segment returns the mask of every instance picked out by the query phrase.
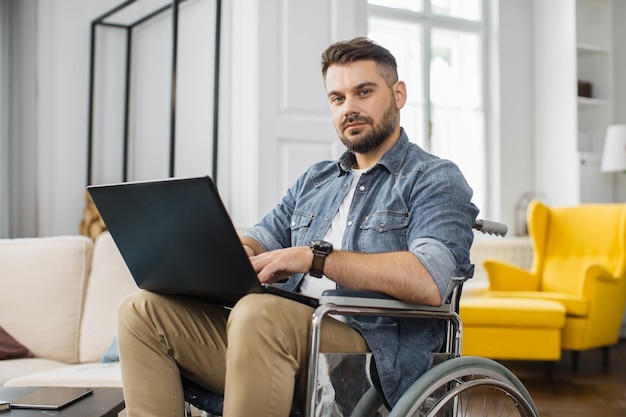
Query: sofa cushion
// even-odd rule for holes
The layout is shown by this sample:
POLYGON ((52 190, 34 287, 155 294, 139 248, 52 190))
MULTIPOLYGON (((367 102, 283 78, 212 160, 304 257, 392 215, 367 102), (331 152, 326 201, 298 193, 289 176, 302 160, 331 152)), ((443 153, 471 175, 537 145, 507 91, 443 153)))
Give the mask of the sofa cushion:
POLYGON ((11 379, 6 382, 4 386, 54 386, 77 387, 122 387, 121 378, 121 370, 118 362, 114 363, 94 363, 66 365, 53 369, 26 374, 22 376, 11 379))
POLYGON ((81 236, 63 236, 59 237, 8 239, 0 239, 0 288, 2 288, 2 303, 0 303, 0 325, 38 357, 73 363, 78 362, 78 347, 80 323, 87 278, 92 257, 93 243, 91 239, 81 236))
POLYGON ((109 232, 104 232, 97 237, 95 242, 89 283, 85 299, 84 315, 81 325, 80 354, 80 363, 91 362, 99 362, 102 356, 111 345, 116 333, 116 324, 117 306, 124 296, 138 289, 120 253, 109 232))
POLYGON ((42 371, 61 368, 61 367, 70 366, 62 362, 48 359, 36 358, 23 358, 19 359, 7 359, 0 362, 0 386, 15 378, 19 378, 23 376, 42 371))

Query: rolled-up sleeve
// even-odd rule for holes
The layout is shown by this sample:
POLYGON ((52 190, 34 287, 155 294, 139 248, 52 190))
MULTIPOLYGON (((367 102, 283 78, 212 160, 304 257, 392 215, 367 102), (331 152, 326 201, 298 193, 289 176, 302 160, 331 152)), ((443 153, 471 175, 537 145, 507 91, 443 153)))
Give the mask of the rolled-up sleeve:
POLYGON ((415 255, 433 278, 440 292, 442 299, 446 296, 451 277, 454 276, 457 267, 455 259, 452 253, 443 243, 431 238, 419 238, 412 241, 409 246, 409 250, 415 255))

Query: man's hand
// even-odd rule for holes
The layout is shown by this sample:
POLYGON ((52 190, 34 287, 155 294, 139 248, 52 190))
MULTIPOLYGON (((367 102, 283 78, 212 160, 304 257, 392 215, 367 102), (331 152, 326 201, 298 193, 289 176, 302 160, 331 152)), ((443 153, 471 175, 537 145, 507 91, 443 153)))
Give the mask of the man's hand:
POLYGON ((311 250, 308 246, 299 246, 265 252, 250 258, 253 267, 257 274, 260 282, 269 284, 287 278, 297 273, 308 272, 312 264, 313 254, 311 250))

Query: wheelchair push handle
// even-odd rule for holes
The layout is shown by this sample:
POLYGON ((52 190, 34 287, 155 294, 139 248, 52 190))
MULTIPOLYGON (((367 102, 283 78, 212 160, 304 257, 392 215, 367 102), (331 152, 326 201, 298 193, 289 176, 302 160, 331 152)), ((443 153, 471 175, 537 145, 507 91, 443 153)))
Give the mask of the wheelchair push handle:
POLYGON ((491 234, 503 237, 505 237, 507 233, 508 229, 507 225, 502 223, 486 220, 481 219, 477 219, 473 227, 475 229, 482 232, 484 234, 491 234))

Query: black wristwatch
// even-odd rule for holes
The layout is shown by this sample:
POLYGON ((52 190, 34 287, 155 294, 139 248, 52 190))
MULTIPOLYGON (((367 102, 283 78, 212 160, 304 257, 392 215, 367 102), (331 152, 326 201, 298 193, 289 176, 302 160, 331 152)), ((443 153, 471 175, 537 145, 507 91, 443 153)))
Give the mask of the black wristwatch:
POLYGON ((310 275, 317 278, 322 278, 323 274, 323 270, 325 262, 326 257, 333 251, 333 247, 331 243, 321 240, 314 240, 307 245, 312 249, 313 255, 313 259, 311 267, 309 271, 310 275))

